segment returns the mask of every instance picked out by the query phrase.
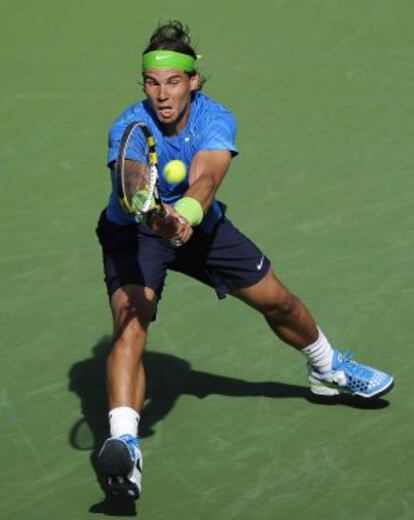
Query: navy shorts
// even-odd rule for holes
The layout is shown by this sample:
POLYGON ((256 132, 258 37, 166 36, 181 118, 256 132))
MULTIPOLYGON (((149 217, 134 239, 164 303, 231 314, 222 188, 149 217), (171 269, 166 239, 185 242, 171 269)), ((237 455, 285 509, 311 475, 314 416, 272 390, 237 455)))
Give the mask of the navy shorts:
POLYGON ((109 221, 104 210, 101 214, 96 232, 102 248, 105 280, 109 297, 121 286, 133 284, 152 288, 160 298, 168 269, 180 272, 196 279, 215 289, 219 298, 224 298, 227 293, 237 288, 249 287, 262 279, 270 268, 270 262, 264 254, 224 216, 208 234, 200 228, 195 228, 194 233, 189 242, 180 247, 175 247, 166 240, 154 234, 145 224, 119 225, 109 221))

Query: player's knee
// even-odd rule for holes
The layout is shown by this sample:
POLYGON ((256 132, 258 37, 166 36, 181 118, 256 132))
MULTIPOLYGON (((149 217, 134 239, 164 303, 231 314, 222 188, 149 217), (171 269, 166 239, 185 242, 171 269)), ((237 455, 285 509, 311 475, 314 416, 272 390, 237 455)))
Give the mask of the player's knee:
POLYGON ((145 344, 146 340, 148 327, 155 312, 155 308, 149 308, 144 311, 128 306, 123 309, 118 315, 114 325, 114 341, 120 348, 135 349, 141 350, 145 344))
POLYGON ((130 299, 122 302, 113 308, 113 312, 115 324, 115 330, 120 333, 127 333, 133 334, 139 332, 141 329, 145 331, 156 313, 156 301, 137 301, 130 299))
POLYGON ((154 291, 149 288, 130 285, 132 286, 123 287, 114 292, 111 298, 111 307, 115 323, 116 329, 125 330, 131 325, 132 330, 135 326, 135 321, 145 329, 152 320, 156 310, 157 304, 157 297, 154 291))
POLYGON ((121 322, 119 322, 114 325, 114 336, 116 340, 121 340, 130 343, 134 343, 146 337, 147 331, 147 327, 142 325, 140 321, 135 318, 121 322))

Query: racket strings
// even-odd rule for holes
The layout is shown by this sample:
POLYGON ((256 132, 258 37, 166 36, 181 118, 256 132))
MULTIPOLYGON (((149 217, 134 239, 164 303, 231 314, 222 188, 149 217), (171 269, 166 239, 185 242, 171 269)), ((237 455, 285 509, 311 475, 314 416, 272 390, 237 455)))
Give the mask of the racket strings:
POLYGON ((122 139, 117 164, 118 174, 121 181, 120 200, 124 208, 128 213, 138 215, 138 218, 145 217, 150 212, 163 210, 162 203, 158 192, 157 185, 158 174, 157 167, 157 157, 155 144, 155 140, 147 127, 142 122, 133 122, 127 128, 122 139))

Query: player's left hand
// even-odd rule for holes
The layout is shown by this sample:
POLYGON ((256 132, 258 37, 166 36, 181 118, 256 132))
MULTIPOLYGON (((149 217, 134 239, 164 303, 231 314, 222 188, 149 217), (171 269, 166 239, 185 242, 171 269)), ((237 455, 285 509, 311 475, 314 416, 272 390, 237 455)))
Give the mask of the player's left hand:
POLYGON ((167 212, 167 215, 163 217, 155 216, 151 218, 148 224, 153 232, 167 239, 177 241, 181 244, 185 244, 191 237, 193 233, 193 230, 190 224, 180 215, 176 212, 172 206, 165 204, 165 208, 167 212))

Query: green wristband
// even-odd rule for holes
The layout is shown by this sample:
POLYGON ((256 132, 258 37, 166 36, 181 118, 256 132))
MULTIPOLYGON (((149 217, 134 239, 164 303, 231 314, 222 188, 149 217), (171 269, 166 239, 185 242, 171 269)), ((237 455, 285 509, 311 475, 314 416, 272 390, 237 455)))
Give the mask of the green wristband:
POLYGON ((199 201, 194 198, 190 197, 183 197, 177 201, 174 207, 175 211, 185 218, 191 226, 196 226, 202 222, 203 216, 203 210, 201 205, 199 201))

